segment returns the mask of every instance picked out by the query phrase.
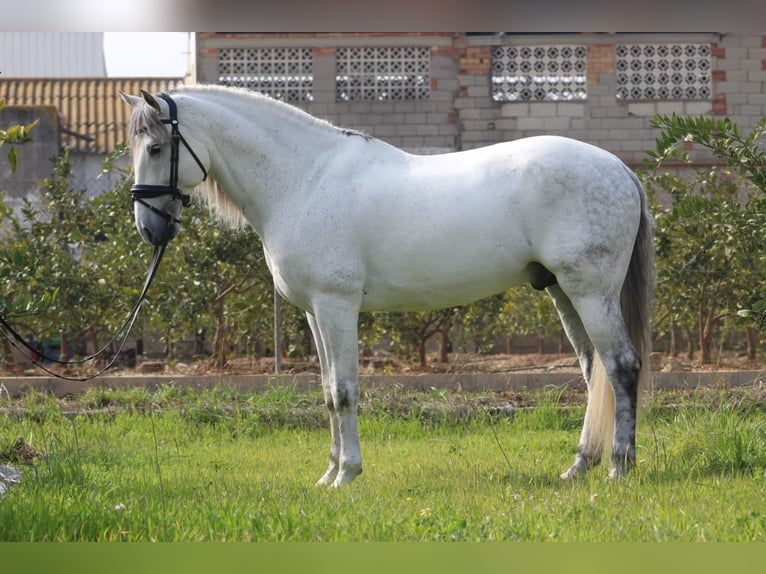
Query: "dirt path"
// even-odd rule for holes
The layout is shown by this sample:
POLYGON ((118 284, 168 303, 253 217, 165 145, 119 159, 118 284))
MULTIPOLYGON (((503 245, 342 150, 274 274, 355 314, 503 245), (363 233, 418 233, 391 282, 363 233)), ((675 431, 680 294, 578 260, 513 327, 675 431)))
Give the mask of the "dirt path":
MULTIPOLYGON (((462 353, 450 354, 448 363, 441 363, 431 356, 427 366, 422 367, 416 363, 402 361, 392 355, 378 352, 370 357, 364 357, 360 364, 360 375, 443 373, 447 374, 470 373, 543 372, 580 373, 575 355, 567 354, 499 354, 485 355, 462 353)), ((679 357, 673 358, 660 353, 654 353, 652 359, 654 371, 670 372, 681 371, 722 371, 741 370, 756 371, 766 369, 766 360, 749 361, 745 358, 734 353, 722 354, 714 364, 705 365, 679 357)), ((255 360, 236 358, 230 360, 224 373, 231 374, 270 374, 274 372, 274 358, 264 358, 255 360)), ((288 374, 318 373, 320 368, 316 359, 296 361, 286 358, 282 360, 281 372, 288 374)), ((172 365, 164 365, 166 374, 213 374, 204 361, 191 363, 181 361, 172 365)))

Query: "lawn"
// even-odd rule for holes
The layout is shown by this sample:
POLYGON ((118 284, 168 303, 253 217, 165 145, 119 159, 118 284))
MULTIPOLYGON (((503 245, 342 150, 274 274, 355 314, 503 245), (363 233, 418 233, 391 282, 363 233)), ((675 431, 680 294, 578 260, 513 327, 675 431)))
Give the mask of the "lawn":
POLYGON ((557 477, 572 461, 584 409, 583 397, 559 391, 503 397, 480 394, 375 389, 362 395, 360 424, 365 470, 355 482, 341 489, 315 488, 314 483, 324 470, 330 442, 320 393, 278 388, 255 394, 239 394, 222 388, 197 392, 164 387, 154 392, 96 390, 63 400, 34 392, 19 399, 0 397, 0 465, 13 456, 12 442, 21 436, 34 458, 23 466, 24 478, 0 499, 0 541, 766 541, 766 412, 761 389, 660 392, 646 398, 638 434, 638 468, 624 480, 607 481, 607 468, 597 468, 581 481, 563 482, 557 477))

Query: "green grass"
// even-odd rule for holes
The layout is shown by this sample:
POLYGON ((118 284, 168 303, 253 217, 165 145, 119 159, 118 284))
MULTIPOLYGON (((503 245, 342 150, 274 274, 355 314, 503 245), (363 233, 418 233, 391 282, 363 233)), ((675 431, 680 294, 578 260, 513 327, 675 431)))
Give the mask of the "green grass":
POLYGON ((637 470, 622 480, 608 481, 606 468, 598 468, 581 481, 563 482, 557 477, 572 461, 584 409, 583 399, 554 392, 512 398, 519 407, 514 417, 490 416, 491 395, 379 390, 364 393, 360 423, 365 472, 353 483, 339 490, 313 487, 327 464, 329 437, 320 393, 301 393, 289 388, 248 395, 223 390, 191 392, 168 387, 155 391, 94 391, 62 401, 36 392, 16 400, 0 399, 0 452, 18 436, 46 455, 24 469, 24 480, 0 499, 0 541, 246 541, 422 541, 426 540, 595 541, 766 541, 766 410, 757 391, 709 391, 684 394, 662 393, 647 400, 639 429, 637 470))

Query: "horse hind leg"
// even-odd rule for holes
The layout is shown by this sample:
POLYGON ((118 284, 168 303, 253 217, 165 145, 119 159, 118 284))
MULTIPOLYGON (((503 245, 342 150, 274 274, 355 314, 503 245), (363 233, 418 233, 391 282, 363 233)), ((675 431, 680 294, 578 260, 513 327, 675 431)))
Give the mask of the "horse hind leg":
MULTIPOLYGON (((581 320, 593 344, 595 352, 603 367, 603 377, 599 368, 594 370, 591 377, 591 387, 604 387, 600 396, 605 403, 609 397, 606 390, 611 388, 613 404, 612 408, 601 409, 602 421, 597 425, 593 422, 593 429, 600 428, 603 433, 609 426, 606 419, 613 419, 612 449, 610 477, 615 478, 624 475, 635 463, 635 443, 639 377, 641 370, 641 358, 632 342, 621 313, 619 296, 613 297, 586 297, 575 301, 581 320), (613 417, 606 416, 611 409, 613 417)), ((592 398, 589 394, 589 403, 592 398)))
POLYGON ((614 396, 606 378, 603 366, 594 351, 593 345, 572 302, 559 285, 554 283, 545 289, 553 302, 560 317, 563 326, 577 356, 587 388, 587 405, 582 429, 578 443, 577 451, 573 465, 561 475, 561 479, 572 479, 583 475, 591 468, 600 464, 606 443, 610 441, 613 430, 614 410, 614 396))

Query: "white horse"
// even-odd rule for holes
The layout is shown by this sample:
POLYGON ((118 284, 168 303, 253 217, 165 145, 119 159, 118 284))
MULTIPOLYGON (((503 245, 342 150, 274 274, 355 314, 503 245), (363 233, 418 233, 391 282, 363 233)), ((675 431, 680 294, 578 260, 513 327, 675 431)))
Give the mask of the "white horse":
POLYGON ((330 465, 317 484, 339 486, 352 480, 363 471, 357 424, 358 380, 358 313, 370 310, 419 310, 466 304, 525 282, 550 294, 578 358, 588 387, 588 404, 574 463, 561 477, 574 478, 601 461, 602 453, 611 445, 611 477, 621 476, 634 464, 637 392, 647 375, 653 274, 652 221, 641 185, 633 173, 614 155, 591 145, 562 137, 533 137, 467 151, 428 156, 412 155, 368 135, 335 127, 292 106, 252 92, 215 86, 180 87, 174 94, 122 96, 132 107, 130 145, 135 176, 135 221, 144 240, 157 245, 177 234, 181 200, 197 186, 210 205, 233 226, 250 223, 262 240, 266 259, 279 294, 306 312, 319 355, 324 396, 329 413, 331 434, 330 465))

